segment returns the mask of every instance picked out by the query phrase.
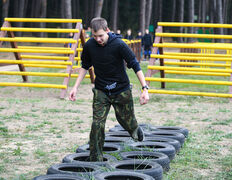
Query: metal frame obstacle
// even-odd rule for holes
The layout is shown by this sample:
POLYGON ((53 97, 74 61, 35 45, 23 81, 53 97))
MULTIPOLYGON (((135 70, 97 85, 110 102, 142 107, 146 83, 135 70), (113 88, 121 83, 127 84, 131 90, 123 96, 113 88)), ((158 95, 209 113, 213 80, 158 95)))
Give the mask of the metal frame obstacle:
POLYGON ((220 39, 232 39, 232 35, 206 34, 173 33, 166 33, 162 31, 166 27, 184 27, 213 28, 232 28, 231 24, 191 23, 181 23, 159 22, 156 31, 156 37, 153 46, 151 58, 147 69, 146 78, 145 78, 148 84, 153 81, 157 82, 161 82, 161 89, 150 89, 149 93, 182 95, 199 96, 223 97, 228 98, 232 98, 232 70, 231 63, 232 59, 231 55, 232 45, 229 43, 211 43, 213 42, 205 43, 167 43, 163 42, 165 37, 180 38, 197 38, 220 39), (198 92, 175 90, 164 90, 166 83, 182 83, 195 84, 220 85, 229 86, 229 93, 203 92, 198 92), (165 74, 188 75, 195 75, 200 78, 194 79, 189 79, 165 78, 165 74), (224 76, 230 77, 230 81, 221 81, 205 80, 199 79, 205 76, 224 76), (166 51, 166 49, 171 48, 180 48, 180 52, 164 52, 164 47, 166 51), (222 50, 227 53, 221 54, 216 54, 215 51, 217 50, 222 50), (152 75, 160 72, 160 78, 151 77, 152 75), (159 58, 159 65, 156 65, 156 62, 159 58))

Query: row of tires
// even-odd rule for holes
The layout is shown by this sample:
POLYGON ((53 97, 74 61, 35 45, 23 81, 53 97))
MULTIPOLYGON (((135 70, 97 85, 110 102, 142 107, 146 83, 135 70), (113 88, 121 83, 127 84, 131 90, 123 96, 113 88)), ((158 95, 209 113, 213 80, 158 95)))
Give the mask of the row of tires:
POLYGON ((90 162, 89 157, 89 144, 80 146, 76 149, 76 153, 67 155, 63 158, 62 163, 53 165, 47 170, 47 175, 36 176, 33 180, 56 180, 60 179, 67 180, 81 179, 102 180, 153 180, 151 179, 161 180, 163 176, 163 171, 168 171, 170 168, 170 163, 183 145, 189 133, 186 128, 171 126, 151 126, 147 124, 140 124, 144 131, 145 139, 143 142, 134 142, 127 131, 126 131, 119 125, 117 125, 106 133, 105 141, 103 149, 104 153, 103 158, 103 162, 90 162))

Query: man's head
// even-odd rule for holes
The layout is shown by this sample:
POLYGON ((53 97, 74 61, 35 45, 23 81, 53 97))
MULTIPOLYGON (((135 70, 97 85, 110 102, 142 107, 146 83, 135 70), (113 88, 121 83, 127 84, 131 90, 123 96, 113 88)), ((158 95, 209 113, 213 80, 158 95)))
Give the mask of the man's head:
POLYGON ((107 21, 103 18, 98 17, 93 19, 92 18, 91 23, 92 33, 93 37, 99 45, 104 46, 107 42, 109 37, 108 32, 110 31, 107 25, 107 21))
POLYGON ((140 30, 138 33, 138 36, 141 36, 142 34, 140 30))
POLYGON ((127 31, 127 35, 131 35, 131 29, 128 29, 127 31))
POLYGON ((95 31, 96 32, 101 29, 105 31, 109 30, 108 29, 107 21, 103 18, 99 17, 94 18, 92 19, 90 24, 92 31, 95 31))
POLYGON ((147 29, 145 29, 145 33, 148 34, 149 34, 149 30, 147 29))

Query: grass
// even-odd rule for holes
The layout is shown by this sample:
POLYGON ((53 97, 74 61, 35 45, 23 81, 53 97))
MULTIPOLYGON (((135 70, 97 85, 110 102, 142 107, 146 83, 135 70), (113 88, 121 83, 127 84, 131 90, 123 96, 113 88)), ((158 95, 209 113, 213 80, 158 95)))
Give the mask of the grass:
MULTIPOLYGON (((85 79, 80 88, 78 100, 74 102, 58 99, 60 90, 37 88, 0 88, 1 95, 0 102, 0 180, 27 180, 39 175, 46 174, 46 170, 53 164, 60 163, 63 157, 70 153, 74 153, 77 147, 82 145, 88 142, 88 136, 91 126, 91 121, 92 117, 91 110, 92 94, 89 79, 85 79)), ((205 179, 226 180, 231 178, 232 174, 232 149, 231 145, 232 133, 232 108, 229 100, 225 98, 216 98, 151 94, 149 104, 144 106, 139 106, 139 93, 142 87, 132 69, 127 71, 133 86, 134 100, 136 117, 140 123, 146 123, 154 125, 181 126, 188 128, 190 132, 188 138, 180 151, 170 165, 170 170, 164 174, 164 180, 186 180, 205 179)), ((228 92, 228 86, 201 86, 188 84, 188 85, 177 83, 167 83, 167 89, 179 89, 195 91, 218 92, 228 92)), ((33 77, 32 82, 37 82, 37 81, 61 84, 63 79, 57 78, 33 77)), ((113 110, 111 110, 107 120, 106 129, 117 123, 113 110)), ((151 88, 160 89, 160 83, 151 83, 151 88)), ((145 73, 147 63, 142 61, 141 66, 145 73)), ((207 77, 205 78, 209 80, 224 80, 225 78, 218 77, 214 79, 207 77)), ((73 78, 70 83, 70 87, 75 83, 73 78)), ((125 147, 125 151, 131 151, 130 147, 125 147)), ((119 153, 113 155, 120 159, 119 153)), ((196 78, 191 75, 185 78, 196 78)), ((18 77, 17 81, 21 81, 21 77, 18 77)), ((174 77, 172 74, 166 77, 174 77)), ((179 79, 184 77, 176 76, 179 79)))

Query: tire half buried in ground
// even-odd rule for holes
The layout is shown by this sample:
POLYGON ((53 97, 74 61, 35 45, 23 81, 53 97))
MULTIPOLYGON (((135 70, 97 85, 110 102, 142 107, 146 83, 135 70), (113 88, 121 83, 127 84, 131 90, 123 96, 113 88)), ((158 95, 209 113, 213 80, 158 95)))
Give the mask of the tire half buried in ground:
POLYGON ((156 142, 152 142, 146 141, 148 142, 135 142, 127 145, 132 149, 138 151, 145 151, 156 152, 160 152, 165 154, 170 158, 168 159, 173 160, 175 156, 175 149, 172 145, 165 143, 156 142))
POLYGON ((48 175, 41 175, 34 178, 31 180, 88 180, 83 177, 75 175, 76 176, 71 175, 57 174, 52 174, 48 175))
POLYGON ((124 160, 111 163, 110 164, 111 168, 117 170, 124 170, 136 172, 146 174, 151 176, 156 180, 161 180, 163 175, 163 171, 162 166, 155 162, 143 160, 138 160, 132 159, 134 160, 124 160))
POLYGON ((148 175, 140 173, 135 172, 123 171, 113 171, 109 172, 105 172, 97 174, 93 177, 95 177, 95 180, 154 180, 154 178, 148 175))
MULTIPOLYGON (((108 143, 104 143, 103 150, 103 152, 108 153, 114 153, 119 152, 121 151, 123 147, 119 144, 108 143)), ((87 144, 85 145, 80 146, 76 149, 76 153, 84 152, 88 152, 90 150, 89 148, 89 144, 87 144)))
POLYGON ((169 144, 174 146, 174 147, 177 153, 178 152, 179 152, 181 147, 180 142, 178 140, 169 138, 162 137, 150 136, 151 137, 146 137, 144 141, 147 142, 145 141, 156 142, 160 142, 169 144))
POLYGON ((181 133, 168 131, 166 130, 157 130, 153 131, 149 131, 147 135, 147 137, 152 136, 160 137, 164 137, 178 140, 180 142, 181 146, 182 146, 185 140, 185 136, 181 133))
POLYGON ((153 161, 161 165, 164 171, 168 171, 170 168, 170 160, 168 156, 166 154, 158 152, 139 151, 131 151, 127 152, 121 152, 120 155, 121 156, 123 160, 136 159, 153 161))
POLYGON ((47 174, 65 174, 83 176, 85 178, 89 178, 95 174, 96 173, 100 172, 100 166, 88 164, 82 163, 59 163, 61 164, 56 164, 51 166, 47 171, 47 174))
POLYGON ((89 155, 91 154, 88 152, 84 152, 82 153, 78 153, 70 154, 64 157, 62 162, 65 163, 83 163, 96 165, 101 166, 107 166, 107 163, 115 161, 117 161, 117 157, 116 159, 115 157, 108 154, 103 154, 103 162, 97 162, 99 161, 94 162, 90 161, 89 155))
POLYGON ((160 130, 164 130, 172 132, 177 132, 181 133, 186 137, 188 137, 189 131, 188 129, 182 127, 172 126, 150 126, 150 130, 153 131, 160 130))

